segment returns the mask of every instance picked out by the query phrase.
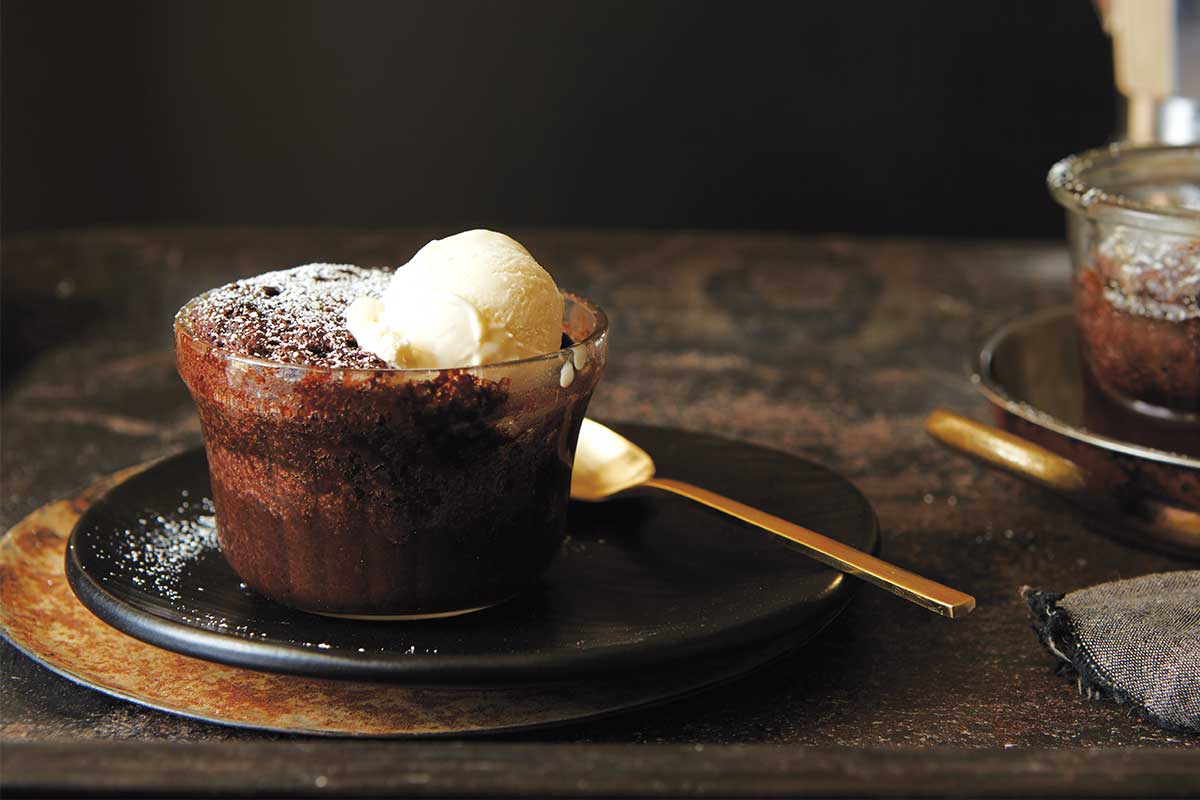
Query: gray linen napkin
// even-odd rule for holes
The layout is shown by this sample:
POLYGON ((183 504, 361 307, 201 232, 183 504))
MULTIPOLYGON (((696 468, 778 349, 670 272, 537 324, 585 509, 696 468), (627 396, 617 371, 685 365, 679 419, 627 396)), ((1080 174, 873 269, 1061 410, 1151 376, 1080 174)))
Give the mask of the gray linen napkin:
POLYGON ((1139 714, 1167 729, 1200 733, 1200 570, 1153 574, 1099 585, 1065 594, 1024 590, 1039 638, 1066 666, 1065 671, 1076 676, 1080 692, 1090 697, 1111 697, 1134 708, 1139 714))

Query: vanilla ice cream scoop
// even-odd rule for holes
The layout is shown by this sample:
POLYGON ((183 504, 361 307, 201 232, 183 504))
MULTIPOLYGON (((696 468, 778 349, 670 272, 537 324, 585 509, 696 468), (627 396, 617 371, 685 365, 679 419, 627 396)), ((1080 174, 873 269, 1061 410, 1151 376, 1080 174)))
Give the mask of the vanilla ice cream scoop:
POLYGON ((536 356, 560 349, 564 302, 554 281, 522 245, 506 235, 486 230, 472 230, 425 244, 410 261, 395 272, 381 299, 360 296, 346 309, 346 324, 360 346, 395 367, 440 369, 487 364, 536 356))

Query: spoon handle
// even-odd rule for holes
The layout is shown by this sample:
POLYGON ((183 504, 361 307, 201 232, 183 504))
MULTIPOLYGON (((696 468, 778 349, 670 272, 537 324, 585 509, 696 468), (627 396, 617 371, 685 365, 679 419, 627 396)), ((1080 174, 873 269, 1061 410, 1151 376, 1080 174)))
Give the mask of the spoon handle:
POLYGON ((677 494, 797 543, 813 558, 834 568, 872 583, 929 610, 950 618, 963 617, 976 607, 974 597, 908 571, 814 531, 702 488, 680 481, 655 477, 641 485, 677 494))

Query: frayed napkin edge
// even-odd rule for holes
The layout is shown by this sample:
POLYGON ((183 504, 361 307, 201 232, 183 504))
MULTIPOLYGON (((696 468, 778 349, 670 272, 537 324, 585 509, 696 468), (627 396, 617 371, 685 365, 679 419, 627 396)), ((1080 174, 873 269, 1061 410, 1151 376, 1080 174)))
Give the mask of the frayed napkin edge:
POLYGON ((1163 719, 1113 683, 1095 661, 1090 652, 1077 641, 1069 613, 1058 604, 1066 593, 1038 591, 1028 586, 1022 586, 1021 595, 1028 605, 1033 618, 1032 627, 1042 644, 1059 660, 1058 675, 1075 676, 1079 694, 1091 699, 1110 698, 1137 714, 1140 718, 1168 731, 1189 734, 1197 733, 1196 729, 1178 726, 1163 719))

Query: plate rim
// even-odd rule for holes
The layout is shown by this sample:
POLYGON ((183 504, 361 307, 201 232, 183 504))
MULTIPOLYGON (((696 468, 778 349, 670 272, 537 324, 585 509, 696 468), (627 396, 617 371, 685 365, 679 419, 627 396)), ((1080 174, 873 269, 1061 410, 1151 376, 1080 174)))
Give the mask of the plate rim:
POLYGON ((1200 460, 1188 456, 1117 439, 1074 426, 1031 404, 1013 397, 995 376, 993 367, 996 351, 1003 342, 1020 330, 1044 325, 1049 321, 1073 314, 1073 306, 1062 304, 1019 316, 1006 322, 990 334, 971 357, 971 383, 993 404, 1039 427, 1047 429, 1071 439, 1110 451, 1183 468, 1200 470, 1200 460))
MULTIPOLYGON (((711 656, 717 662, 703 677, 678 690, 665 689, 650 696, 611 707, 547 721, 485 726, 460 730, 364 732, 347 729, 304 727, 255 723, 186 709, 158 700, 105 685, 78 672, 51 662, 12 639, 6 631, 0 631, 5 641, 19 653, 41 667, 78 686, 118 700, 174 716, 234 729, 336 739, 422 740, 490 737, 555 729, 593 722, 653 708, 688 698, 744 679, 791 657, 821 635, 843 613, 851 598, 847 598, 810 631, 775 642, 763 642, 711 656)), ((505 686, 460 688, 504 690, 505 686)))
MULTIPOLYGON (((12 608, 0 601, 0 637, 27 659, 70 682, 109 697, 180 717, 233 728, 316 736, 324 738, 402 740, 492 736, 568 726, 658 706, 736 681, 794 655, 820 634, 843 612, 851 597, 846 597, 843 603, 830 609, 830 614, 796 636, 784 636, 761 645, 711 657, 699 665, 685 668, 683 686, 658 679, 651 693, 639 688, 633 696, 616 701, 602 700, 592 708, 532 721, 493 723, 437 730, 397 728, 366 730, 343 726, 265 723, 219 713, 216 705, 184 704, 161 696, 134 691, 106 682, 103 676, 79 669, 72 661, 55 660, 56 652, 39 650, 31 639, 18 635, 12 627, 12 608)), ((47 508, 72 503, 73 499, 51 501, 20 520, 0 538, 0 557, 7 559, 20 550, 14 540, 44 526, 39 517, 47 508)), ((64 578, 67 531, 52 537, 60 551, 57 577, 64 578)), ((547 684, 536 688, 559 691, 560 686, 577 686, 586 693, 596 682, 572 680, 562 684, 547 684)), ((92 616, 68 587, 60 590, 73 604, 72 614, 92 616)), ((100 622, 104 635, 119 640, 127 635, 100 622)), ((288 675, 260 673, 275 681, 306 680, 288 675)), ((382 691, 410 691, 409 686, 381 685, 382 691)), ((458 691, 464 687, 442 686, 430 688, 443 692, 458 691)), ((160 650, 164 658, 184 658, 168 650, 160 650)), ((485 687, 485 691, 508 691, 510 687, 485 687)), ((352 681, 337 681, 350 687, 357 684, 352 681)))
MULTIPOLYGON (((796 615, 796 607, 776 609, 734 628, 742 634, 729 642, 728 631, 710 632, 675 645, 663 656, 662 646, 652 642, 602 647, 580 652, 560 652, 550 661, 528 650, 488 656, 484 663, 479 656, 439 656, 434 659, 371 659, 338 652, 313 652, 284 644, 250 640, 173 620, 140 608, 105 589, 81 564, 76 546, 91 513, 116 490, 169 464, 204 455, 202 445, 178 452, 104 491, 83 511, 72 528, 64 553, 64 572, 72 591, 86 609, 114 628, 144 642, 193 657, 246 669, 321 678, 397 683, 414 686, 479 685, 495 686, 528 683, 535 674, 540 682, 655 666, 757 646, 771 637, 789 633, 785 620, 796 615)), ((829 467, 783 450, 703 432, 670 427, 605 421, 614 426, 630 425, 730 442, 781 455, 831 475, 850 490, 867 513, 870 529, 865 532, 868 552, 879 553, 883 539, 877 511, 862 491, 850 479, 829 467)), ((830 608, 813 616, 823 627, 839 614, 859 587, 836 569, 817 564, 832 580, 815 602, 830 608)))

